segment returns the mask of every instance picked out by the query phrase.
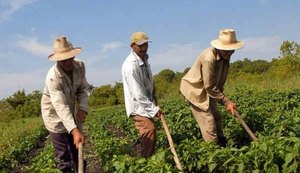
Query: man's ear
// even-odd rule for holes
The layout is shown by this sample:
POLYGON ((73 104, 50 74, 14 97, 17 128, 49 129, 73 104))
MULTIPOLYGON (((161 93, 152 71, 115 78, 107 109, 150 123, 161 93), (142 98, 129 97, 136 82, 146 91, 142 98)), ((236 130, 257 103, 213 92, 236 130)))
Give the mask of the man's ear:
POLYGON ((130 47, 133 48, 135 44, 136 43, 131 43, 130 47))

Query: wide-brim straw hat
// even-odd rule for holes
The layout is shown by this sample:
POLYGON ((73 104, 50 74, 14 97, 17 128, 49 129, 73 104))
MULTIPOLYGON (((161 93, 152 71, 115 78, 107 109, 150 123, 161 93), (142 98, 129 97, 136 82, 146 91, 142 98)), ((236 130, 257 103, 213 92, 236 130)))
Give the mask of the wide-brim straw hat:
POLYGON ((82 49, 80 47, 76 47, 74 48, 71 42, 64 36, 59 36, 61 37, 57 37, 54 41, 54 53, 49 55, 48 58, 49 61, 60 61, 72 58, 79 54, 80 53, 82 49))
POLYGON ((211 41, 211 45, 217 49, 224 50, 234 50, 239 49, 244 47, 244 42, 242 41, 237 41, 236 36, 236 34, 234 30, 232 29, 221 29, 219 34, 219 38, 215 40, 211 41))

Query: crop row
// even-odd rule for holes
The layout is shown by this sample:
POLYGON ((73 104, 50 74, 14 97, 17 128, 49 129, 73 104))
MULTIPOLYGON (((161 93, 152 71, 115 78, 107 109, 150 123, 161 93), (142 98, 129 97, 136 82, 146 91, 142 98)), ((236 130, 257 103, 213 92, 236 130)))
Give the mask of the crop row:
MULTIPOLYGON (((222 148, 214 144, 202 141, 198 126, 193 117, 188 107, 181 98, 176 97, 161 101, 160 104, 163 108, 166 114, 167 123, 170 129, 177 151, 185 172, 295 172, 299 171, 300 154, 300 128, 299 124, 300 120, 300 90, 292 90, 284 92, 272 91, 256 92, 250 89, 237 89, 230 97, 238 103, 239 112, 251 129, 255 132, 258 137, 258 141, 253 142, 245 132, 242 127, 234 117, 228 113, 220 106, 220 110, 223 117, 225 134, 228 138, 229 143, 226 148, 222 148)), ((165 134, 159 121, 155 121, 158 128, 158 136, 157 151, 155 155, 147 159, 136 157, 132 157, 132 144, 136 139, 138 134, 133 125, 132 120, 127 118, 123 106, 95 110, 91 113, 87 123, 96 151, 107 172, 153 172, 176 172, 175 164, 172 158, 172 154, 169 149, 165 134)))
POLYGON ((8 123, 1 123, 0 126, 1 139, 0 146, 1 153, 0 154, 0 171, 4 172, 9 170, 14 167, 18 166, 22 161, 26 160, 30 151, 37 147, 39 141, 46 136, 47 132, 43 126, 42 121, 40 117, 36 118, 26 118, 18 120, 14 120, 8 123))
MULTIPOLYGON (((224 127, 224 132, 228 139, 228 145, 225 149, 219 146, 202 140, 200 130, 188 107, 181 97, 175 97, 160 101, 160 105, 163 109, 166 115, 166 120, 175 144, 176 150, 182 165, 185 172, 239 172, 244 173, 257 172, 300 172, 300 103, 300 90, 293 90, 282 92, 269 90, 261 92, 257 92, 253 90, 244 88, 242 89, 236 88, 229 97, 238 103, 238 111, 252 130, 253 130, 259 139, 253 142, 246 133, 235 117, 226 112, 223 107, 219 107, 223 119, 224 127)), ((147 159, 136 156, 138 147, 132 144, 138 139, 138 134, 131 119, 126 117, 124 106, 100 108, 92 108, 86 121, 84 129, 89 135, 95 149, 95 153, 106 172, 160 172, 167 173, 180 172, 176 168, 172 154, 169 148, 168 142, 160 121, 154 120, 158 130, 157 137, 157 149, 155 154, 151 157, 147 159)), ((58 172, 55 168, 53 157, 53 149, 50 142, 48 142, 42 153, 32 160, 31 165, 26 168, 27 172, 58 172)))

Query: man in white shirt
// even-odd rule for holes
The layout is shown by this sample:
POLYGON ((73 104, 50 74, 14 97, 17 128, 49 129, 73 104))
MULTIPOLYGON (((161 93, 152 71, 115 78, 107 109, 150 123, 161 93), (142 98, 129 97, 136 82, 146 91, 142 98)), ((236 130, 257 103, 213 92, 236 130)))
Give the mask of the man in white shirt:
POLYGON ((159 117, 163 114, 158 105, 156 105, 155 100, 153 81, 151 70, 148 61, 149 57, 147 53, 149 39, 145 32, 135 32, 131 37, 131 52, 124 62, 122 68, 122 74, 124 91, 126 111, 128 117, 132 117, 134 121, 136 128, 139 132, 141 143, 141 156, 145 157, 149 157, 154 154, 155 150, 156 138, 156 130, 153 119, 155 117, 159 117))

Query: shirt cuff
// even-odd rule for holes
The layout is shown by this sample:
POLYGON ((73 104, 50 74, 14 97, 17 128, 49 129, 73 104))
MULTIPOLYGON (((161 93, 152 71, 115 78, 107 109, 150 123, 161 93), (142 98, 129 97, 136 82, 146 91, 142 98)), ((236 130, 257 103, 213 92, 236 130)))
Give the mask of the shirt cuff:
POLYGON ((156 105, 154 112, 153 110, 154 114, 150 114, 151 117, 154 118, 158 112, 160 108, 157 106, 156 105))

